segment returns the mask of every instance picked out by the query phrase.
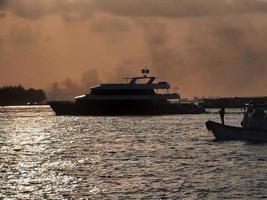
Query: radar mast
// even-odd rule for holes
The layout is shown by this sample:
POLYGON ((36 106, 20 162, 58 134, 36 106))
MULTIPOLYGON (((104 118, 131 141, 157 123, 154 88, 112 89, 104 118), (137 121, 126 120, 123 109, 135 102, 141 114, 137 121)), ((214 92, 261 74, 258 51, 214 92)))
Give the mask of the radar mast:
POLYGON ((148 70, 146 66, 141 70, 141 72, 145 78, 146 78, 150 71, 149 72, 149 68, 148 70))

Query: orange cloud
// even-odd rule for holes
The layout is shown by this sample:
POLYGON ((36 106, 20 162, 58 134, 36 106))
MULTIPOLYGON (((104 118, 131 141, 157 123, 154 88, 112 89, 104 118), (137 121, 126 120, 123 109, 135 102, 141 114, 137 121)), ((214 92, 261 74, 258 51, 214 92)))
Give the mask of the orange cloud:
POLYGON ((50 96, 60 95, 54 98, 71 96, 84 92, 86 88, 98 81, 121 81, 123 77, 135 74, 145 65, 151 66, 151 72, 173 83, 180 88, 183 96, 206 96, 265 95, 266 87, 267 60, 264 53, 267 49, 266 41, 267 39, 266 2, 261 0, 202 0, 198 1, 188 0, 145 0, 141 1, 117 0, 102 1, 90 0, 0 0, 0 8, 3 15, 0 19, 0 84, 22 84, 28 87, 42 87, 50 91, 50 96), (96 80, 92 74, 87 74, 88 79, 81 84, 81 80, 84 73, 92 70, 96 72, 96 80), (70 92, 66 94, 68 87, 70 92))

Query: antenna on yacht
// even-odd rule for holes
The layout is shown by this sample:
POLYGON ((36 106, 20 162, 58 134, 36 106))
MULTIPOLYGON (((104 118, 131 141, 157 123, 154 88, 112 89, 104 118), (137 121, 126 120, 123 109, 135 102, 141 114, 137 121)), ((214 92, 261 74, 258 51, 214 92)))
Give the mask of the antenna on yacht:
POLYGON ((145 68, 142 69, 141 72, 145 78, 146 78, 150 71, 148 71, 150 70, 146 68, 146 65, 145 68))

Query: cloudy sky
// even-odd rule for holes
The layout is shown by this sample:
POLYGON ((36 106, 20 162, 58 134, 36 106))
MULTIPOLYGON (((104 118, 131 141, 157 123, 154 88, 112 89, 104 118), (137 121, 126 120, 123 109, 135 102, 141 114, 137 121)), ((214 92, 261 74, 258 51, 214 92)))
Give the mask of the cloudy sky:
POLYGON ((8 85, 21 84, 26 87, 44 88, 52 98, 65 98, 86 91, 89 86, 98 82, 122 81, 122 77, 137 74, 144 65, 149 66, 153 74, 171 82, 175 87, 179 87, 183 97, 204 96, 240 96, 267 95, 267 0, 133 0, 0 0, 0 85, 8 85))

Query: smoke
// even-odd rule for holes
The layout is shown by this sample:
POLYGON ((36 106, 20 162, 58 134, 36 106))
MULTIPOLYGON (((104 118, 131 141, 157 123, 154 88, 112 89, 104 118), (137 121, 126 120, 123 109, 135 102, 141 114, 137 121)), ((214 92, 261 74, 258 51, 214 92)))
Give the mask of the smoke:
POLYGON ((53 83, 48 90, 48 97, 49 99, 58 100, 69 100, 74 99, 75 96, 88 93, 89 92, 89 88, 94 85, 99 83, 99 77, 97 71, 93 70, 89 70, 83 73, 80 81, 75 81, 70 78, 66 78, 64 81, 60 82, 61 83, 55 82, 53 83))

